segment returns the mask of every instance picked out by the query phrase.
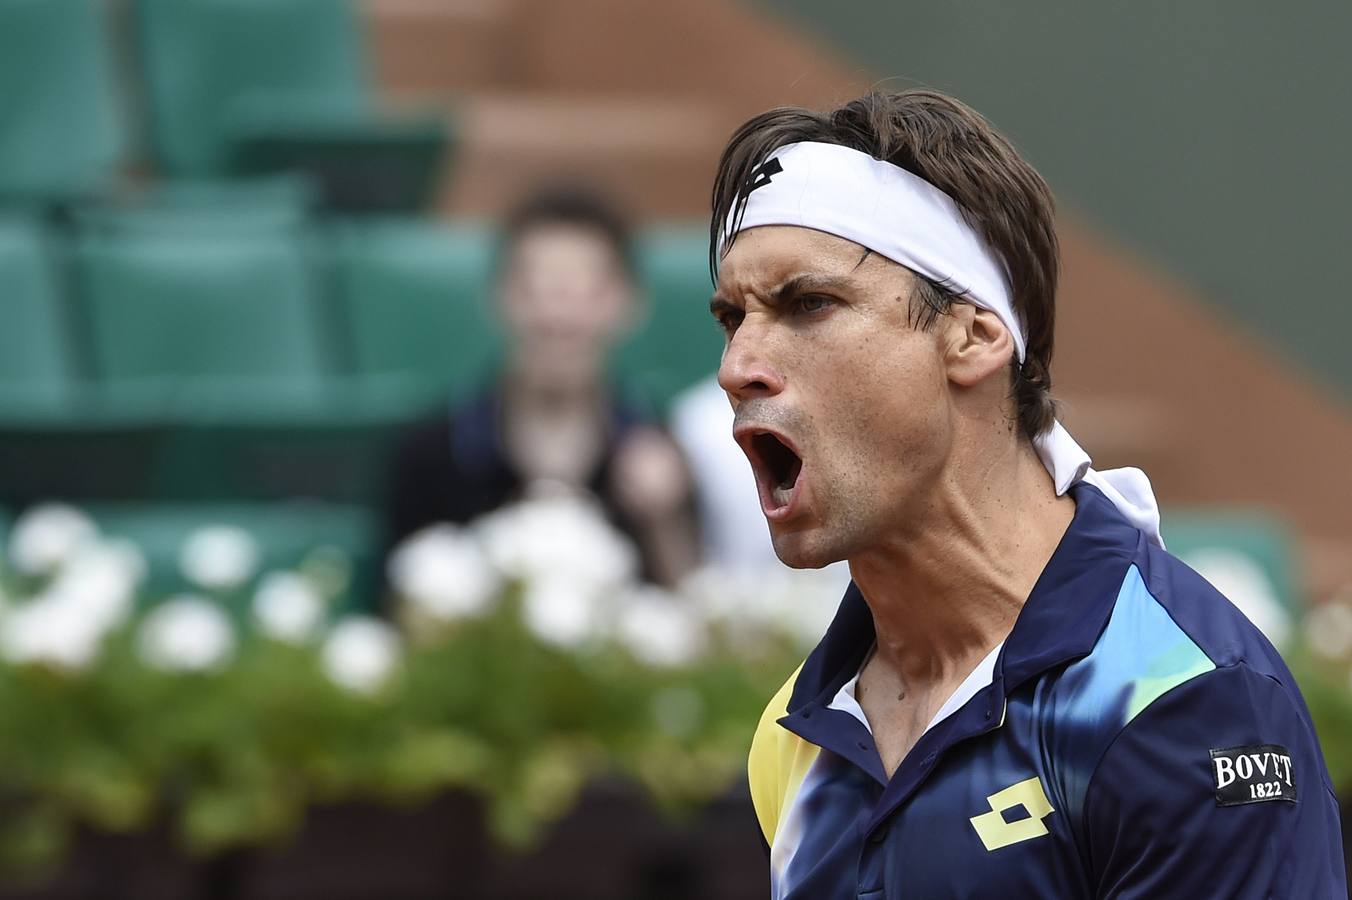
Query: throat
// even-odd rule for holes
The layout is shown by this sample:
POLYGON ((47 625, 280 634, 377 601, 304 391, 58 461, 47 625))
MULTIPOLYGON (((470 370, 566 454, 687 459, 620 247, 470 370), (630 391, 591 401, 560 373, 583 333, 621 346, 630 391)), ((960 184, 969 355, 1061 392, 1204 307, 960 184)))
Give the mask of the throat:
POLYGON ((932 713, 906 690, 861 690, 859 698, 860 707, 867 719, 877 753, 885 773, 889 780, 910 751, 925 733, 932 713))

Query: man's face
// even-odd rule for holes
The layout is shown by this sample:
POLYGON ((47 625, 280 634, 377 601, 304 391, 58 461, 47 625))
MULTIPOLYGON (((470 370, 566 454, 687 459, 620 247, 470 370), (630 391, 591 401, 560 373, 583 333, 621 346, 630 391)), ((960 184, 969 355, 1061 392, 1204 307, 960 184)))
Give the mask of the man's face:
POLYGON ((722 262, 712 309, 729 336, 718 376, 735 409, 734 436, 751 461, 776 553, 790 567, 817 567, 866 552, 923 512, 947 458, 953 437, 941 329, 921 332, 908 319, 917 279, 908 270, 849 241, 810 229, 788 226, 762 226, 742 232, 722 262))
POLYGON ((500 309, 508 335, 517 376, 557 388, 572 388, 592 383, 600 376, 609 347, 630 323, 633 301, 630 282, 610 242, 597 229, 561 223, 536 225, 519 234, 510 249, 499 290, 500 309))

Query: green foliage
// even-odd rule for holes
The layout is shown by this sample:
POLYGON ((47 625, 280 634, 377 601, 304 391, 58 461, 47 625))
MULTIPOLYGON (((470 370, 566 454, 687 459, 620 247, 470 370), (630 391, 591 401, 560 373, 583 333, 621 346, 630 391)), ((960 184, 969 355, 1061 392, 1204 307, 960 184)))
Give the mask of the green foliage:
POLYGON ((406 805, 451 787, 473 791, 485 800, 496 836, 507 844, 527 843, 544 823, 567 813, 585 781, 599 772, 624 773, 647 785, 662 804, 674 811, 692 807, 726 789, 743 769, 750 734, 764 704, 797 661, 789 642, 768 642, 751 658, 716 631, 702 660, 680 668, 655 668, 608 642, 574 652, 547 645, 525 628, 510 596, 486 615, 416 632, 392 677, 373 693, 354 693, 335 684, 325 673, 320 643, 294 645, 246 634, 227 667, 197 672, 165 671, 150 667, 137 652, 135 622, 111 632, 91 666, 75 672, 38 664, 0 665, 0 703, 6 727, 0 746, 0 784, 9 810, 0 832, 0 864, 10 870, 55 862, 77 823, 108 831, 134 831, 168 820, 185 848, 198 854, 288 839, 312 804, 361 798, 406 805))
POLYGON ((1352 790, 1352 684, 1349 680, 1349 669, 1345 661, 1329 660, 1303 649, 1299 652, 1287 654, 1287 661, 1296 677, 1315 723, 1317 733, 1334 788, 1342 795, 1352 790))

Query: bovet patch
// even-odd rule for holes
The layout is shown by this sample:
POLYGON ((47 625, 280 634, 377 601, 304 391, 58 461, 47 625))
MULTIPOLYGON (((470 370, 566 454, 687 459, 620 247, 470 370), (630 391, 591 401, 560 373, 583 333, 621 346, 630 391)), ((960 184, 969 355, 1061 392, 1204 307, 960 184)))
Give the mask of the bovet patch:
POLYGON ((1297 792, 1291 757, 1287 748, 1279 745, 1262 744, 1222 749, 1212 749, 1210 753, 1218 806, 1232 806, 1271 801, 1297 802, 1297 792))

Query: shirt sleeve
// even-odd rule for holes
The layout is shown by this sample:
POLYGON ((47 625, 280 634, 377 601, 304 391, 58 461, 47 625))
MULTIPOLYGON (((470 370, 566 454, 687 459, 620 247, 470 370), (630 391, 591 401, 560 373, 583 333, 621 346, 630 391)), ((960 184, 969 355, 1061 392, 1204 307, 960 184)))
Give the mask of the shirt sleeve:
POLYGON ((1133 719, 1111 744, 1089 782, 1084 809, 1088 859, 1098 898, 1121 898, 1241 900, 1347 898, 1338 808, 1313 728, 1296 689, 1240 664, 1206 673, 1166 693, 1133 719))

